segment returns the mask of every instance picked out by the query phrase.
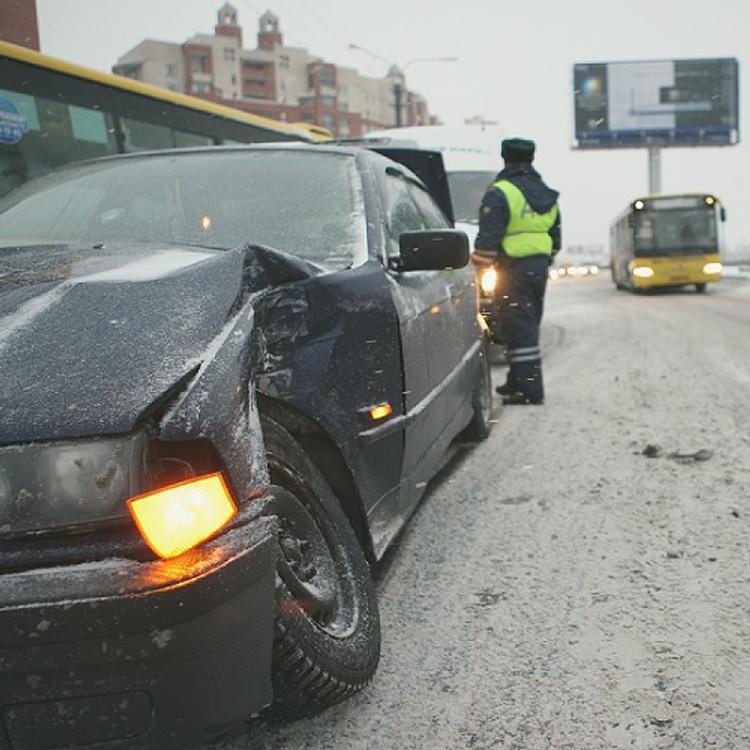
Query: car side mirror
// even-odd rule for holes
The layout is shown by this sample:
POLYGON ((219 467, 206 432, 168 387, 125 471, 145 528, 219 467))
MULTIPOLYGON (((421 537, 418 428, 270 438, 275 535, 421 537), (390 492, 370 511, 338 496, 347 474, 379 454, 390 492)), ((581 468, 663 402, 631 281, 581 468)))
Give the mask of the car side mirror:
POLYGON ((399 237, 400 256, 390 261, 391 269, 401 272, 439 270, 462 268, 466 266, 470 258, 468 236, 462 231, 451 229, 438 229, 440 230, 410 231, 402 233, 399 237))

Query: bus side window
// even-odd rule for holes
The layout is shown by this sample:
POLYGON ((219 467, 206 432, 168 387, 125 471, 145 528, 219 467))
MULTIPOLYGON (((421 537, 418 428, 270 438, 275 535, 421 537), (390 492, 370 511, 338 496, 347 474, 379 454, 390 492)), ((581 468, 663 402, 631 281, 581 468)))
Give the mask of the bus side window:
POLYGON ((68 163, 117 153, 112 117, 107 113, 90 108, 71 105, 41 97, 0 89, 0 97, 10 100, 25 118, 27 129, 18 143, 12 145, 0 144, 0 196, 25 180, 68 163))
POLYGON ((175 143, 174 133, 171 128, 142 121, 127 117, 120 117, 120 123, 124 140, 124 151, 128 153, 141 151, 165 149, 174 147, 175 143))
POLYGON ((215 145, 216 139, 212 137, 178 130, 173 130, 174 134, 175 146, 179 148, 188 147, 208 146, 215 145))

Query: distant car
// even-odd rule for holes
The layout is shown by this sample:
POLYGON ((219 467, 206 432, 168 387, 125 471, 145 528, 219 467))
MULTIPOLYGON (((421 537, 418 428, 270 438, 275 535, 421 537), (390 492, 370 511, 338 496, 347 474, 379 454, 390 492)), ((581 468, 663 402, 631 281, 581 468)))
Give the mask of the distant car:
POLYGON ((467 243, 413 171, 371 150, 331 146, 270 146, 172 151, 116 157, 73 166, 24 185, 0 201, 0 693, 4 732, 13 748, 87 746, 167 748, 202 741, 274 702, 277 712, 298 715, 324 708, 366 685, 376 669, 380 645, 377 605, 367 563, 379 559, 413 511, 428 483, 460 440, 488 435, 491 399, 486 330, 481 321, 467 243))

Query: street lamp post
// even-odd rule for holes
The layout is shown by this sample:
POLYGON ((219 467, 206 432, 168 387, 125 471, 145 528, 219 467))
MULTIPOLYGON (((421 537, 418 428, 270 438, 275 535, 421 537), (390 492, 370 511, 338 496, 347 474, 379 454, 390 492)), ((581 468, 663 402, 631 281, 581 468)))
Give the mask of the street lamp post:
POLYGON ((350 43, 349 48, 363 52, 380 61, 388 65, 390 71, 397 71, 397 76, 401 79, 394 82, 393 90, 396 126, 400 128, 403 124, 403 105, 405 96, 408 104, 411 95, 405 85, 405 73, 408 67, 415 63, 428 62, 454 62, 459 59, 456 57, 424 57, 414 58, 406 62, 400 69, 396 63, 391 63, 384 57, 368 49, 355 44, 350 43))

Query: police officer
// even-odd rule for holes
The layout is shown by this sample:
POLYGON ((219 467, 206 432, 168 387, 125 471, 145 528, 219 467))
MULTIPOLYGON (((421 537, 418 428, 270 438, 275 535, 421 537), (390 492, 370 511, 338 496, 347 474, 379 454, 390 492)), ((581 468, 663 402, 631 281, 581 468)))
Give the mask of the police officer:
POLYGON ((542 404, 544 399, 539 333, 549 266, 561 245, 560 214, 557 202, 559 193, 549 188, 532 166, 535 150, 534 141, 515 138, 503 140, 501 148, 504 168, 482 198, 479 215, 479 227, 473 258, 477 265, 495 264, 500 274, 496 292, 499 296, 498 316, 501 334, 506 344, 510 368, 506 383, 496 389, 506 404, 542 404))

